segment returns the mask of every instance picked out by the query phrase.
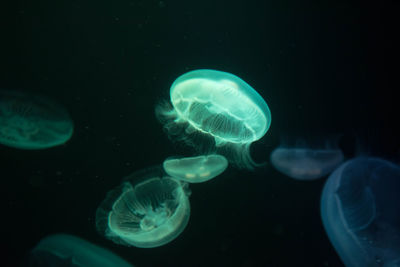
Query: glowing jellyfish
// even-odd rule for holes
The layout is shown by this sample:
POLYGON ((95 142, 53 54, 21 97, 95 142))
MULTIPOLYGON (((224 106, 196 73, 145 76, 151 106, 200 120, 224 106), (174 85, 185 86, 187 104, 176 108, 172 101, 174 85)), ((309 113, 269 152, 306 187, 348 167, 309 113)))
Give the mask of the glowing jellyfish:
POLYGON ((94 266, 99 267, 115 267, 113 266, 130 267, 134 266, 106 249, 99 247, 80 238, 71 235, 63 234, 56 234, 43 238, 31 252, 28 261, 29 262, 28 266, 43 266, 50 267, 69 266, 90 267, 94 266))
POLYGON ((344 158, 343 152, 337 147, 337 145, 333 143, 329 145, 327 144, 323 147, 314 148, 312 147, 306 147, 305 144, 299 145, 295 147, 283 145, 273 150, 270 156, 271 164, 280 172, 292 178, 300 180, 311 180, 320 178, 325 176, 332 172, 343 160, 344 158))
POLYGON ((169 159, 165 160, 163 164, 164 169, 168 175, 181 180, 192 183, 199 183, 207 181, 221 174, 228 167, 228 162, 226 158, 220 155, 206 155, 208 156, 186 157, 187 158, 169 159))
POLYGON ((73 131, 73 123, 66 110, 49 99, 26 93, 10 91, 0 91, 0 144, 16 148, 25 149, 43 149, 63 144, 71 138, 73 131))
POLYGON ((400 167, 390 162, 377 158, 360 157, 348 161, 343 164, 330 175, 324 187, 321 199, 321 214, 324 227, 331 242, 342 260, 347 267, 382 266, 399 266, 400 262, 400 167))
POLYGON ((271 114, 265 101, 253 88, 237 76, 226 72, 205 69, 192 71, 184 74, 175 80, 170 89, 170 98, 173 108, 168 104, 156 107, 156 114, 171 137, 182 140, 198 149, 203 155, 215 150, 220 154, 224 154, 232 162, 241 167, 252 168, 255 164, 250 155, 250 147, 251 143, 263 137, 269 128, 271 121, 271 114))
POLYGON ((173 178, 163 175, 162 168, 158 167, 138 172, 127 178, 123 184, 108 193, 107 197, 99 207, 96 214, 96 224, 98 231, 116 243, 128 246, 133 246, 145 248, 157 247, 165 244, 176 238, 184 229, 188 222, 190 214, 189 192, 187 186, 187 184, 173 178))

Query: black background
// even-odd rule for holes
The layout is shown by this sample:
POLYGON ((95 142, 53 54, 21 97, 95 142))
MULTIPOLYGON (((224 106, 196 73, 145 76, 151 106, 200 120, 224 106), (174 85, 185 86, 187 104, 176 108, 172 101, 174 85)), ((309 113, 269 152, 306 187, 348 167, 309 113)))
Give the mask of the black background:
POLYGON ((393 2, 377 1, 373 4, 351 1, 184 1, 178 0, 62 1, 18 1, 1 3, 0 68, 0 88, 32 91, 52 97, 68 109, 75 123, 75 134, 66 145, 40 151, 27 151, 0 147, 1 189, 2 195, 1 257, 5 265, 16 266, 27 252, 44 236, 60 232, 73 234, 109 249, 138 266, 342 266, 324 231, 320 220, 319 201, 324 179, 311 182, 296 181, 277 172, 269 165, 253 172, 231 168, 219 177, 206 183, 191 185, 192 212, 188 226, 177 239, 162 247, 150 249, 130 248, 117 245, 97 234, 94 225, 95 210, 108 191, 120 183, 121 178, 136 170, 160 163, 168 156, 186 153, 186 148, 169 140, 154 116, 154 107, 160 101, 169 97, 169 86, 180 75, 187 71, 202 68, 218 69, 236 74, 255 88, 266 100, 272 112, 272 125, 265 137, 253 145, 252 155, 259 161, 267 161, 271 150, 279 144, 280 137, 341 134, 345 136, 342 146, 351 157, 355 137, 363 136, 369 152, 395 160, 399 159, 398 99, 398 46, 393 41, 398 34, 397 21, 400 6, 393 2))

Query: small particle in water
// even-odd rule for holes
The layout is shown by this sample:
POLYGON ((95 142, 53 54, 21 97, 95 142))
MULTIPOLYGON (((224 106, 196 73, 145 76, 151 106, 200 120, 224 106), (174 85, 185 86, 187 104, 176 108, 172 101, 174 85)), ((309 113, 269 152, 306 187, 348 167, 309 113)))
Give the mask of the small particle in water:
POLYGON ((162 8, 166 7, 166 3, 163 1, 159 1, 158 6, 160 7, 158 8, 162 8))

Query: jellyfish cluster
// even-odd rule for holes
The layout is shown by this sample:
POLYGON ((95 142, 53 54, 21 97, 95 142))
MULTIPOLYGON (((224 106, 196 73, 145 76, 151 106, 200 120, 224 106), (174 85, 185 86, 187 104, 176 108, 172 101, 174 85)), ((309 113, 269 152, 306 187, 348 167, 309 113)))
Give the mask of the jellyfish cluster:
POLYGON ((323 226, 333 246, 346 267, 379 266, 400 266, 400 166, 390 161, 365 155, 345 160, 344 154, 338 146, 327 140, 328 145, 318 146, 306 146, 303 141, 295 145, 282 144, 271 152, 270 159, 272 166, 281 173, 296 180, 313 180, 329 176, 323 188, 320 205, 320 209, 323 226))
POLYGON ((190 217, 189 184, 206 182, 222 174, 230 163, 238 167, 251 169, 257 165, 251 158, 249 150, 251 144, 262 137, 267 131, 270 125, 271 117, 267 104, 257 92, 241 79, 230 73, 207 69, 191 71, 177 78, 172 85, 170 91, 170 97, 171 103, 162 103, 156 106, 156 114, 170 138, 176 141, 183 141, 195 149, 196 156, 169 157, 160 165, 136 172, 124 179, 120 185, 109 192, 107 196, 97 209, 96 216, 96 229, 107 238, 118 244, 146 248, 158 247, 167 244, 179 236, 187 225, 190 217))
MULTIPOLYGON (((170 88, 170 100, 156 105, 155 113, 171 140, 182 141, 194 149, 194 154, 167 158, 158 165, 135 171, 127 177, 123 178, 120 184, 109 191, 96 210, 95 228, 101 235, 117 244, 142 248, 152 248, 166 245, 178 237, 188 224, 191 210, 189 198, 191 194, 189 184, 203 183, 220 176, 227 168, 229 164, 239 168, 246 168, 250 170, 258 166, 250 156, 250 145, 265 135, 271 125, 271 116, 268 106, 264 100, 251 86, 235 75, 225 72, 208 69, 189 71, 177 78, 170 88)), ((74 124, 66 109, 49 98, 24 92, 1 90, 0 95, 0 144, 17 149, 34 150, 45 149, 64 144, 71 139, 74 129, 74 124)), ((109 251, 72 235, 64 234, 56 234, 42 239, 30 253, 27 262, 27 266, 133 266, 109 251)))
MULTIPOLYGON (((338 136, 326 137, 324 141, 306 142, 304 138, 299 138, 295 141, 286 140, 273 150, 270 155, 270 164, 280 173, 295 180, 310 181, 328 177, 323 187, 320 203, 320 210, 323 226, 331 243, 346 267, 379 266, 400 266, 400 166, 388 160, 367 155, 358 155, 352 158, 346 158, 338 144, 338 136)), ((357 143, 361 140, 356 140, 356 150, 359 150, 357 143)))
MULTIPOLYGON (((222 175, 229 166, 253 171, 256 167, 268 165, 256 163, 250 153, 250 146, 266 134, 271 124, 271 113, 265 100, 245 81, 230 73, 208 69, 201 69, 188 72, 178 77, 170 87, 170 100, 155 105, 155 114, 170 139, 177 142, 182 142, 192 149, 193 154, 180 156, 170 156, 157 165, 136 171, 122 179, 118 186, 111 188, 95 211, 95 228, 99 234, 117 244, 130 247, 151 248, 166 245, 180 236, 189 222, 191 210, 190 200, 191 192, 189 186, 210 181, 222 175)), ((309 145, 305 142, 288 143, 284 141, 270 153, 269 161, 276 171, 295 180, 310 181, 328 177, 323 187, 320 205, 322 223, 330 241, 344 263, 348 267, 379 266, 400 266, 400 166, 385 159, 374 157, 364 157, 346 158, 339 147, 338 138, 328 139, 321 145, 309 145)), ((45 149, 64 144, 71 138, 74 128, 73 122, 68 113, 62 106, 47 98, 22 92, 2 90, 0 94, 0 145, 18 149, 45 149)), ((72 235, 57 234, 43 238, 28 256, 28 266, 133 266, 109 251, 72 235)))

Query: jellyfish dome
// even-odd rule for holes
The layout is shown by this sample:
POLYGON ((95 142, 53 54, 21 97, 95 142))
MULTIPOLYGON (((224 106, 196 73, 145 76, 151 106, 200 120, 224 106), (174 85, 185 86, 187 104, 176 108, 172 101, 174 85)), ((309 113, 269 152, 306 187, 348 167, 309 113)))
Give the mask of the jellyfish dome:
POLYGON ((207 181, 219 175, 224 172, 228 165, 228 162, 226 158, 220 155, 202 155, 204 156, 189 157, 173 159, 168 159, 163 162, 163 167, 167 174, 175 178, 191 183, 199 183, 207 181))
POLYGON ((51 100, 44 97, 21 92, 1 90, 0 93, 0 144, 21 149, 43 149, 52 147, 63 144, 71 138, 73 131, 73 123, 69 115, 65 109, 51 100))
POLYGON ((400 167, 386 160, 370 157, 360 157, 348 161, 343 164, 330 175, 324 187, 321 199, 321 213, 323 225, 332 244, 342 260, 347 267, 381 266, 399 266, 400 262, 400 167))
POLYGON ((278 147, 270 155, 271 164, 280 172, 292 178, 299 180, 314 180, 325 176, 332 172, 344 159, 343 152, 339 149, 320 149, 298 148, 292 148, 278 147))
POLYGON ((252 168, 255 164, 251 158, 249 150, 250 144, 264 136, 270 126, 271 116, 268 106, 262 97, 247 83, 235 75, 225 72, 207 69, 201 69, 188 72, 177 78, 173 83, 170 89, 170 99, 173 106, 159 105, 156 109, 156 114, 163 124, 168 133, 172 136, 185 141, 205 153, 216 149, 219 154, 224 154, 232 162, 241 167, 252 168), (204 140, 198 141, 198 135, 203 135, 210 140, 204 148, 204 140))
POLYGON ((145 248, 158 247, 170 242, 178 236, 184 229, 189 221, 190 213, 189 192, 187 184, 168 176, 164 176, 161 167, 151 169, 138 172, 126 178, 122 185, 109 192, 106 198, 98 208, 96 214, 96 224, 97 230, 107 238, 118 244, 145 248))
POLYGON ((132 265, 110 251, 95 245, 78 237, 65 234, 53 234, 55 235, 48 236, 42 239, 30 253, 27 266, 57 267, 62 266, 90 267, 94 266, 101 267, 112 267, 116 266, 127 267, 134 267, 132 265))

